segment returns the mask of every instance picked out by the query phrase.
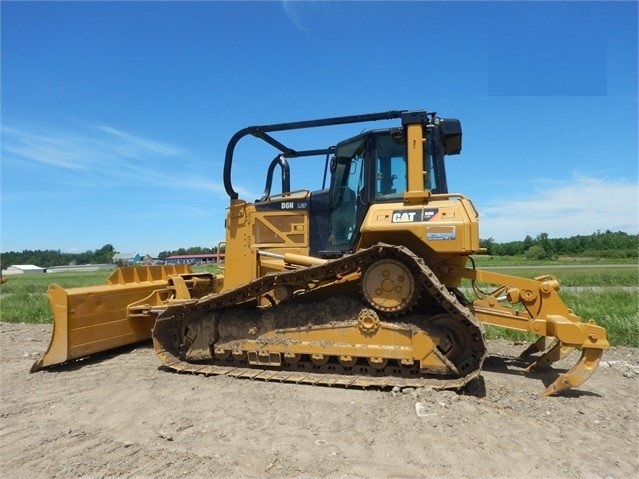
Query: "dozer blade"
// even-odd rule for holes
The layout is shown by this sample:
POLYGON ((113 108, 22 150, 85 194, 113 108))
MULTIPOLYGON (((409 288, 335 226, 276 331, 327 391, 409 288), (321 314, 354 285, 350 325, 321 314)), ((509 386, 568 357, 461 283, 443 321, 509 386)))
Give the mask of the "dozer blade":
POLYGON ((160 290, 166 290, 169 284, 168 280, 171 276, 192 273, 187 265, 170 266, 127 267, 117 269, 107 280, 105 285, 64 289, 56 284, 51 285, 48 292, 54 320, 52 337, 47 351, 31 366, 31 372, 53 365, 149 339, 153 325, 153 319, 148 317, 129 317, 128 306, 145 298, 160 290))
POLYGON ((597 367, 603 353, 603 349, 584 348, 578 362, 566 373, 561 374, 543 393, 544 396, 549 396, 564 390, 579 386, 583 383, 593 374, 597 367))

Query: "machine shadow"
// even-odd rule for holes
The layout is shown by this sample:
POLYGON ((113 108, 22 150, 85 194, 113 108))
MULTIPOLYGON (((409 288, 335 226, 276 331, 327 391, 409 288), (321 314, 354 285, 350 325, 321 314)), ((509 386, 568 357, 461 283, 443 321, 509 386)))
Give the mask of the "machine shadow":
POLYGON ((54 372, 75 371, 87 366, 99 364, 110 360, 120 355, 130 353, 137 349, 147 349, 152 351, 152 341, 148 339, 140 342, 127 345, 106 351, 94 354, 90 356, 72 360, 59 364, 48 366, 35 372, 43 371, 50 372, 54 372))
MULTIPOLYGON (((482 370, 502 374, 517 376, 523 376, 527 378, 541 381, 544 387, 547 387, 555 381, 560 374, 568 371, 567 369, 548 366, 538 368, 533 371, 526 371, 525 369, 531 361, 531 358, 521 358, 496 355, 489 355, 485 360, 483 364, 482 370)), ((601 395, 596 393, 571 388, 556 394, 556 396, 576 398, 586 396, 601 397, 601 395)))

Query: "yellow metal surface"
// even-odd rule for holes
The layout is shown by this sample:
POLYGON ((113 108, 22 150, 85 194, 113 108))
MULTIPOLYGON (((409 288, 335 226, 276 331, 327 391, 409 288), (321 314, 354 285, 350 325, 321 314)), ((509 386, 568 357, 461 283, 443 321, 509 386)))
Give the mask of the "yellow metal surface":
MULTIPOLYGON (((477 299, 469 307, 480 322, 501 327, 532 332, 541 338, 523 354, 543 353, 530 364, 529 369, 549 365, 577 349, 582 349, 582 356, 576 365, 547 388, 545 394, 551 394, 579 385, 594 373, 603 351, 609 347, 604 328, 581 320, 558 297, 558 283, 551 276, 534 280, 465 268, 469 255, 482 252, 479 242, 478 214, 472 202, 461 194, 437 194, 425 189, 424 138, 423 124, 405 125, 406 143, 406 188, 402 197, 368 205, 355 242, 347 247, 356 252, 380 243, 403 246, 419 257, 442 285, 442 289, 459 287, 462 278, 498 285, 498 292, 477 299)), ((54 284, 48 294, 54 316, 54 329, 49 350, 33 365, 33 370, 149 338, 157 310, 210 293, 236 290, 256 279, 272 273, 321 264, 326 260, 310 258, 310 209, 292 209, 293 203, 310 204, 311 194, 306 190, 272 197, 265 201, 254 203, 232 198, 228 211, 226 223, 224 278, 196 278, 186 266, 122 268, 115 271, 103 286, 65 290, 54 284)), ((337 356, 341 365, 352 363, 355 350, 375 368, 383 368, 388 360, 421 364, 423 368, 444 373, 451 367, 434 344, 442 339, 426 330, 417 332, 366 315, 349 325, 311 325, 305 329, 272 332, 262 337, 245 341, 238 349, 226 351, 219 345, 215 354, 250 354, 252 363, 276 365, 280 360, 291 361, 299 354, 310 354, 314 366, 323 366, 329 356, 337 356)), ((349 285, 362 285, 366 297, 383 312, 399 313, 413 306, 415 286, 405 279, 408 273, 396 265, 369 272, 353 271, 345 278, 330 279, 344 295, 355 294, 348 290, 349 285)), ((274 288, 272 297, 259 296, 255 304, 265 306, 264 300, 288 302, 294 297, 292 287, 274 288)), ((305 293, 315 300, 325 299, 319 289, 305 293)), ((206 351, 209 343, 206 339, 194 350, 206 351)), ((316 288, 322 284, 321 279, 311 285, 316 288)), ((261 374, 247 370, 246 374, 261 374)))
POLYGON ((309 257, 309 211, 289 211, 282 208, 281 203, 310 201, 310 194, 307 190, 288 194, 284 197, 277 196, 268 201, 257 203, 250 203, 240 200, 232 200, 228 212, 226 226, 224 281, 224 290, 230 290, 265 274, 284 270, 286 261, 259 256, 258 251, 274 252, 280 254, 286 254, 291 264, 315 265, 315 259, 309 257))
POLYGON ((153 321, 145 318, 135 319, 129 318, 127 309, 129 305, 150 295, 155 291, 166 289, 170 276, 191 273, 190 267, 183 265, 168 266, 128 267, 118 269, 106 280, 106 285, 65 289, 55 284, 49 287, 49 298, 54 318, 52 336, 49 347, 43 356, 34 363, 32 371, 48 366, 83 357, 150 338, 153 321))
POLYGON ((460 195, 447 195, 432 195, 429 201, 422 206, 400 203, 389 203, 371 204, 360 228, 361 237, 355 249, 368 247, 380 242, 406 246, 424 259, 425 263, 437 273, 439 279, 448 287, 458 287, 462 278, 451 271, 450 266, 464 268, 469 254, 480 253, 478 222, 477 214, 470 200, 460 195), (401 216, 402 211, 416 212, 424 217, 425 221, 397 222, 393 219, 401 216))
MULTIPOLYGON (((567 308, 556 292, 558 286, 553 278, 531 280, 465 268, 468 256, 482 251, 479 242, 478 214, 472 202, 461 194, 434 194, 424 189, 425 179, 422 125, 410 125, 406 127, 407 143, 407 186, 401 201, 370 204, 360 227, 358 241, 352 246, 355 251, 383 242, 407 247, 421 257, 447 288, 458 288, 463 278, 504 286, 500 294, 509 299, 507 304, 495 295, 475 301, 472 306, 474 314, 483 323, 531 332, 545 338, 556 339, 555 344, 532 364, 530 368, 551 364, 576 348, 604 350, 609 347, 604 329, 591 322, 584 322, 567 308), (513 304, 523 304, 523 309, 512 308, 513 304)), ((282 211, 275 209, 258 210, 254 204, 233 200, 227 224, 227 265, 224 289, 229 290, 265 274, 286 270, 288 264, 313 264, 303 259, 309 255, 309 222, 308 213, 282 211), (291 261, 261 256, 257 250, 289 254, 297 259, 291 261)), ((399 278, 403 273, 393 270, 384 278, 381 270, 362 283, 364 295, 374 304, 381 303, 381 310, 393 312, 412 300, 399 278)), ((570 372, 568 382, 573 385, 581 378, 587 378, 586 369, 596 364, 593 351, 588 353, 570 372)), ((288 297, 288 292, 282 291, 280 297, 288 297)), ((330 334, 329 330, 323 330, 322 335, 330 334)), ((300 198, 308 198, 302 192, 300 198)))
POLYGON ((370 315, 362 315, 359 320, 348 323, 325 325, 315 325, 304 328, 294 328, 278 330, 271 330, 255 338, 242 341, 235 341, 230 345, 216 344, 215 354, 219 357, 227 357, 232 354, 244 356, 248 354, 249 362, 277 365, 282 361, 294 362, 303 354, 311 355, 312 362, 318 365, 325 364, 330 357, 338 357, 343 365, 352 360, 352 355, 355 350, 359 357, 369 358, 371 365, 385 366, 388 360, 397 360, 410 365, 417 363, 420 369, 433 373, 444 374, 458 374, 437 348, 437 342, 444 341, 438 335, 398 324, 376 320, 377 315, 371 311, 370 315), (268 359, 259 358, 262 350, 268 359), (278 359, 273 361, 274 353, 278 359))
POLYGON ((396 260, 388 259, 379 261, 368 267, 362 278, 362 287, 363 295, 370 304, 375 305, 376 310, 393 313, 398 313, 409 309, 417 298, 418 289, 414 280, 413 274, 407 266, 396 260))
POLYGON ((477 281, 485 282, 503 287, 504 299, 495 295, 491 295, 473 302, 472 308, 478 318, 484 323, 516 330, 528 331, 538 335, 557 338, 563 345, 580 348, 605 349, 609 348, 605 329, 591 322, 583 322, 566 306, 557 293, 558 285, 554 278, 529 279, 474 269, 458 269, 457 273, 461 276, 477 281), (525 308, 519 311, 511 306, 519 303, 525 308))
POLYGON ((610 347, 604 328, 595 324, 592 320, 584 322, 567 307, 558 295, 559 283, 554 277, 546 276, 533 279, 529 279, 480 270, 456 268, 454 273, 469 279, 499 286, 493 293, 473 302, 471 308, 478 319, 483 323, 516 330, 531 332, 540 336, 539 340, 529 347, 522 355, 523 356, 546 350, 525 369, 529 371, 549 365, 567 356, 575 349, 581 349, 582 353, 578 362, 566 373, 561 375, 544 391, 544 395, 550 395, 580 385, 590 377, 596 369, 604 350, 610 347), (547 351, 548 342, 546 338, 554 339, 547 351), (521 305, 524 309, 516 309, 514 305, 521 305))
POLYGON ((421 124, 415 124, 406 126, 407 146, 407 188, 403 196, 406 203, 420 203, 430 196, 431 192, 424 189, 424 180, 427 173, 424 168, 424 132, 421 124))
POLYGON ((603 350, 601 349, 584 348, 578 362, 566 373, 561 374, 551 385, 550 384, 542 394, 546 396, 552 395, 564 390, 581 385, 593 374, 597 367, 602 356, 603 350))

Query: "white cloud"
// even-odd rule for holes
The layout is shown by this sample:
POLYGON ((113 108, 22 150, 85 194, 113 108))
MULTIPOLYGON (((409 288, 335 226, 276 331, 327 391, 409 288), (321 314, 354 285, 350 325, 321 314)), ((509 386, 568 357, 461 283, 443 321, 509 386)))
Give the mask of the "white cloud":
POLYGON ((595 178, 577 175, 571 179, 563 181, 559 180, 541 180, 533 182, 535 194, 511 198, 492 199, 484 203, 477 204, 480 214, 480 237, 485 238, 493 237, 498 242, 521 240, 527 235, 535 236, 545 231, 551 237, 568 237, 579 234, 587 235, 599 230, 623 231, 634 234, 639 231, 638 208, 638 183, 615 179, 595 178))
POLYGON ((212 178, 208 180, 200 174, 191 178, 186 172, 189 166, 195 171, 202 171, 200 163, 187 149, 172 144, 138 136, 107 125, 92 126, 85 125, 73 131, 31 125, 26 127, 2 126, 2 146, 3 166, 8 168, 26 165, 42 169, 43 165, 54 169, 49 175, 57 174, 56 180, 68 185, 81 185, 85 187, 142 184, 174 188, 188 187, 217 192, 222 190, 221 184, 212 178), (180 164, 181 173, 178 178, 174 173, 176 164, 180 164))
POLYGON ((318 13, 321 13, 332 7, 331 2, 324 2, 308 0, 282 0, 281 3, 284 11, 291 22, 295 25, 297 29, 310 36, 310 32, 305 24, 309 17, 316 17, 318 13))
POLYGON ((136 156, 140 153, 151 153, 162 156, 173 156, 182 155, 185 153, 182 149, 175 146, 153 140, 138 137, 112 127, 106 126, 97 126, 96 129, 107 133, 121 140, 120 146, 125 152, 132 156, 136 156))
POLYGON ((184 151, 171 145, 139 137, 108 126, 85 126, 74 132, 37 126, 18 128, 4 125, 2 129, 3 143, 3 151, 10 154, 9 159, 17 159, 30 162, 35 162, 64 169, 81 170, 100 169, 101 166, 108 165, 112 168, 119 166, 136 166, 130 159, 145 159, 183 155, 184 151))
POLYGON ((302 23, 302 15, 300 6, 301 2, 296 1, 282 0, 282 6, 286 14, 291 21, 297 28, 305 33, 309 33, 308 32, 302 23))
POLYGON ((5 126, 2 126, 2 148, 4 161, 14 158, 35 162, 57 168, 73 170, 85 169, 77 147, 77 138, 62 135, 38 133, 5 126))

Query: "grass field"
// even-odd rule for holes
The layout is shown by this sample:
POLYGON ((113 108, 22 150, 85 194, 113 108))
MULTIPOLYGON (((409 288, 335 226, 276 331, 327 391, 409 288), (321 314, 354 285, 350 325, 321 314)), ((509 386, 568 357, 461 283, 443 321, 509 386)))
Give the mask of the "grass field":
POLYGON ((531 261, 523 256, 500 256, 472 255, 478 267, 505 266, 527 266, 532 264, 544 266, 549 265, 617 265, 624 264, 637 265, 637 258, 598 258, 576 257, 560 257, 552 259, 544 259, 531 261))
MULTIPOLYGON (((566 291, 561 291, 560 295, 566 305, 585 321, 593 319, 595 323, 604 327, 607 332, 608 339, 612 345, 619 345, 639 347, 639 290, 635 289, 610 288, 605 290, 584 290, 576 292, 566 291)), ((499 328, 486 325, 486 336, 490 339, 501 338, 532 341, 536 337, 530 333, 499 328)))
MULTIPOLYGON (((522 265, 510 266, 489 264, 481 266, 487 270, 497 266, 499 273, 530 278, 550 274, 556 276, 562 285, 560 295, 568 306, 584 320, 594 319, 596 323, 606 328, 610 342, 615 345, 639 346, 639 268, 611 264, 604 267, 590 268, 584 265, 567 268, 563 264, 529 267, 522 265)), ((111 273, 106 271, 68 273, 67 272, 39 275, 21 275, 9 276, 7 282, 0 287, 0 320, 7 322, 50 323, 52 318, 46 293, 49 284, 56 283, 65 288, 102 284, 111 273)), ((524 339, 529 340, 534 339, 533 335, 487 326, 486 331, 488 338, 524 339)), ((470 289, 470 283, 465 281, 461 286, 465 289, 470 289)), ((199 271, 215 271, 208 267, 201 267, 199 271)))
POLYGON ((70 272, 47 274, 33 274, 5 276, 7 282, 0 287, 1 294, 0 299, 0 319, 5 322, 42 323, 50 323, 53 319, 50 309, 47 294, 48 286, 52 283, 56 283, 65 288, 103 284, 111 273, 111 271, 97 271, 95 272, 70 272))
POLYGON ((555 276, 559 280, 561 287, 626 287, 639 286, 639 267, 624 265, 607 265, 603 267, 590 267, 586 265, 572 266, 568 267, 564 265, 530 266, 503 266, 495 267, 478 265, 477 268, 520 277, 531 278, 547 275, 555 276))
MULTIPOLYGON (((477 265, 478 268, 495 271, 507 275, 531 278, 547 275, 555 276, 559 280, 561 287, 559 294, 569 308, 584 320, 594 319, 596 323, 606 328, 609 341, 614 345, 639 346, 639 269, 638 265, 618 264, 595 265, 562 263, 557 262, 542 266, 491 264, 477 265)), ((489 339, 502 338, 517 340, 533 340, 534 336, 528 333, 487 326, 486 334, 489 339)), ((472 298, 470 281, 464 280, 461 287, 472 298)))

